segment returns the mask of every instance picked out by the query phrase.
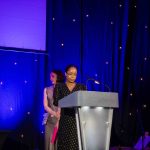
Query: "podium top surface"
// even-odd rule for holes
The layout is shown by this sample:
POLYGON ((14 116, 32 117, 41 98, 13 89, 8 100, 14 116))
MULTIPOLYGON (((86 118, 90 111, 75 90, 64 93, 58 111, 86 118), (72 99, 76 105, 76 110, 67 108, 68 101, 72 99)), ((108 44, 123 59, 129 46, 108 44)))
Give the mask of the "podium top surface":
POLYGON ((119 107, 118 100, 118 93, 110 92, 104 92, 88 91, 77 91, 63 98, 59 101, 59 106, 63 108, 70 107, 90 106, 93 107, 106 107, 117 108, 119 107))

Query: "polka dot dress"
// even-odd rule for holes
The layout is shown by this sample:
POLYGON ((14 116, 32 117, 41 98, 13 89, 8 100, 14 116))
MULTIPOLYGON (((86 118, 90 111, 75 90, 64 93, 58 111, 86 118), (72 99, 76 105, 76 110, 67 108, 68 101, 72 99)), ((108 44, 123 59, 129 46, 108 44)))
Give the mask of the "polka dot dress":
MULTIPOLYGON (((75 116, 75 112, 74 108, 64 108, 62 109, 61 110, 61 116, 59 125, 58 138, 58 150, 77 150, 79 149, 78 142, 77 129, 75 116)), ((80 84, 76 84, 76 85, 72 91, 70 91, 66 85, 67 84, 57 84, 54 91, 54 104, 57 105, 58 105, 58 101, 62 98, 76 91, 82 90, 86 90, 85 86, 80 84)))

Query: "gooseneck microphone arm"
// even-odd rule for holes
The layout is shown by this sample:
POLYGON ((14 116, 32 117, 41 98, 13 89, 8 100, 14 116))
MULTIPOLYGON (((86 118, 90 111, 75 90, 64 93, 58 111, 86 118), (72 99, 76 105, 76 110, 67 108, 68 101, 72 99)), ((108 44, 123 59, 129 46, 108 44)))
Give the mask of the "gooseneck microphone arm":
POLYGON ((88 82, 91 81, 95 81, 95 79, 93 78, 88 78, 86 81, 86 88, 88 91, 88 82))
POLYGON ((99 83, 104 86, 109 92, 111 91, 110 87, 108 85, 101 82, 99 83))
POLYGON ((108 85, 101 82, 93 78, 88 78, 86 81, 86 88, 88 91, 88 82, 90 81, 94 81, 95 84, 100 84, 104 86, 109 92, 111 91, 110 87, 108 85))

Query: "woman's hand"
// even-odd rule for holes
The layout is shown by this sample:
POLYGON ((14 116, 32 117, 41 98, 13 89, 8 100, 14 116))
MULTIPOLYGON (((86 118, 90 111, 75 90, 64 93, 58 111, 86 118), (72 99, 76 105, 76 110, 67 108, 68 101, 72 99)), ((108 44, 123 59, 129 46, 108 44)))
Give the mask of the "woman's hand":
POLYGON ((54 115, 59 121, 60 117, 60 112, 58 111, 54 113, 54 115))

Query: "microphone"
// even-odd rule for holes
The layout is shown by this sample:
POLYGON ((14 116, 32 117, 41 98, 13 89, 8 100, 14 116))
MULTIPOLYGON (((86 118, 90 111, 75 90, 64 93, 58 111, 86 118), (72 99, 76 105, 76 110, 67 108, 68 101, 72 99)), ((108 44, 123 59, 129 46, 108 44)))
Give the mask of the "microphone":
POLYGON ((109 92, 111 91, 110 87, 108 85, 101 82, 93 78, 88 78, 86 81, 86 88, 88 91, 88 82, 90 81, 94 81, 95 84, 100 84, 104 86, 109 92))

